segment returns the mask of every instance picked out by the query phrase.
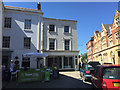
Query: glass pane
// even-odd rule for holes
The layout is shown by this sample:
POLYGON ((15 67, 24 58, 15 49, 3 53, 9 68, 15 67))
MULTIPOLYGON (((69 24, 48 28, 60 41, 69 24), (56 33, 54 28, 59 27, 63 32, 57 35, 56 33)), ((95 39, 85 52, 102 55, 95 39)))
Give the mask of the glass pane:
POLYGON ((113 67, 111 68, 107 68, 103 69, 103 78, 108 79, 120 79, 120 67, 113 67))
POLYGON ((72 64, 73 60, 73 57, 69 57, 69 65, 72 69, 73 67, 73 62, 72 64))
POLYGON ((68 68, 68 57, 65 57, 64 55, 64 68, 68 68))
POLYGON ((64 32, 69 32, 69 26, 64 26, 64 32))

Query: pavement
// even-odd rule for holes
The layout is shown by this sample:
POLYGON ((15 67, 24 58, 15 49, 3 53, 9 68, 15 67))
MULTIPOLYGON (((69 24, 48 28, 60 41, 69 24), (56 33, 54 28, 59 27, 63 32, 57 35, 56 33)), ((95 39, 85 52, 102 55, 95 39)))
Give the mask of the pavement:
POLYGON ((3 87, 6 88, 17 88, 15 89, 20 88, 92 88, 92 87, 90 82, 83 82, 80 76, 80 72, 78 71, 71 71, 67 72, 69 71, 66 71, 62 72, 58 72, 60 73, 60 77, 57 79, 53 79, 48 82, 40 82, 42 81, 36 82, 29 82, 19 83, 16 81, 11 81, 7 83, 5 82, 3 82, 3 87))

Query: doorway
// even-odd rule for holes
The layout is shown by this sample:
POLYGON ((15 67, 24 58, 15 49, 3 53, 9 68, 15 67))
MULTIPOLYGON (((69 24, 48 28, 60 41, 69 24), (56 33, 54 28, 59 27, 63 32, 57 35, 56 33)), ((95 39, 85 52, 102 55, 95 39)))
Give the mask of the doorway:
POLYGON ((10 67, 9 61, 9 57, 7 56, 3 56, 2 59, 2 65, 5 65, 6 67, 10 67))

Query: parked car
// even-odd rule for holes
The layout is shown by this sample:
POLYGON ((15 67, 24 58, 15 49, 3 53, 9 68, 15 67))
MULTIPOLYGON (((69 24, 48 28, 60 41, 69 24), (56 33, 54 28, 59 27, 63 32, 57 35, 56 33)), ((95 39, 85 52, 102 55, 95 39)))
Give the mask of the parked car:
POLYGON ((96 61, 90 61, 92 62, 84 63, 80 69, 80 75, 83 81, 90 80, 91 80, 92 74, 91 76, 90 70, 94 70, 94 69, 96 65, 100 65, 100 63, 96 61))
POLYGON ((114 88, 117 88, 117 90, 119 89, 120 90, 120 65, 115 65, 107 64, 109 65, 105 64, 107 65, 97 65, 95 69, 94 70, 93 72, 91 69, 92 77, 91 79, 93 87, 98 88, 105 89, 112 88, 112 90, 114 90, 114 88))

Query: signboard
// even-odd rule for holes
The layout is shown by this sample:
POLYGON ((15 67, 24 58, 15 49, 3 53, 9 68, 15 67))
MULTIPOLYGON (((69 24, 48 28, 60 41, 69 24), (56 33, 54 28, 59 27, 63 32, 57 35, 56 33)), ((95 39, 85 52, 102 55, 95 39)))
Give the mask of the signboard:
POLYGON ((31 72, 29 71, 23 71, 23 70, 19 72, 18 75, 18 82, 21 83, 19 82, 24 82, 37 81, 41 81, 41 71, 35 70, 31 72))

